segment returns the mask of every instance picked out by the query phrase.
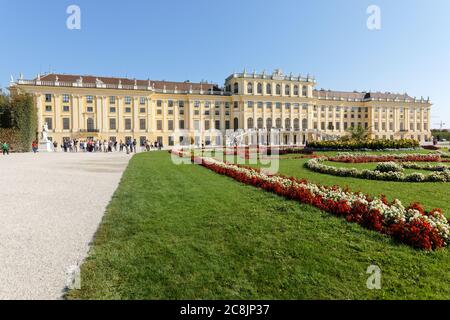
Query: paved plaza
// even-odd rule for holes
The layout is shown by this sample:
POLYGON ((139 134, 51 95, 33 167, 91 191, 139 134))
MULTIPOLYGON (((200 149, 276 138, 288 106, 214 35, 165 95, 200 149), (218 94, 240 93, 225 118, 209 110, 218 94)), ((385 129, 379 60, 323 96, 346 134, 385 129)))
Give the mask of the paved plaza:
POLYGON ((81 153, 64 153, 46 154, 14 154, 0 157, 0 299, 58 299, 62 297, 67 281, 66 269, 79 265, 87 255, 89 246, 100 223, 107 205, 116 189, 131 156, 121 153, 97 153, 93 154, 81 153))

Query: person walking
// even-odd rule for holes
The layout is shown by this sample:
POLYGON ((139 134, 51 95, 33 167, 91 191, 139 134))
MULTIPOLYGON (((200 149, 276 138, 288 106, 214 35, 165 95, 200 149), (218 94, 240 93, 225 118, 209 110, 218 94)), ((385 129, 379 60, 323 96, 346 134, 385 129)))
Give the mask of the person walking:
POLYGON ((9 150, 10 148, 8 144, 6 143, 8 142, 4 142, 2 145, 2 149, 3 155, 9 155, 9 150))
POLYGON ((32 149, 33 153, 37 153, 38 148, 38 144, 36 140, 34 140, 32 144, 32 149))

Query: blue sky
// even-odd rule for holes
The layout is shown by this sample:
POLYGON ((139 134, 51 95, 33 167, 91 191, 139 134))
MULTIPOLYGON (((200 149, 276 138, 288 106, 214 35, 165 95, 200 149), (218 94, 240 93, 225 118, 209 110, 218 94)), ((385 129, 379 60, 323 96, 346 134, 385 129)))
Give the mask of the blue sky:
POLYGON ((280 68, 286 72, 316 75, 319 89, 386 91, 408 93, 413 96, 430 96, 435 105, 432 114, 433 125, 443 120, 450 128, 450 106, 447 98, 450 86, 450 1, 446 0, 314 0, 279 0, 275 1, 253 0, 229 0, 225 1, 203 0, 132 0, 124 1, 90 0, 42 0, 38 1, 0 0, 0 32, 2 44, 0 51, 0 87, 8 86, 11 73, 16 77, 22 72, 26 78, 35 77, 37 73, 50 71, 108 76, 125 76, 145 79, 191 81, 209 80, 222 85, 227 75, 245 68, 249 71, 280 68), (370 31, 366 26, 366 8, 373 3, 381 8, 382 25, 380 31, 370 31), (66 29, 67 7, 76 3, 81 9, 81 30, 66 29))

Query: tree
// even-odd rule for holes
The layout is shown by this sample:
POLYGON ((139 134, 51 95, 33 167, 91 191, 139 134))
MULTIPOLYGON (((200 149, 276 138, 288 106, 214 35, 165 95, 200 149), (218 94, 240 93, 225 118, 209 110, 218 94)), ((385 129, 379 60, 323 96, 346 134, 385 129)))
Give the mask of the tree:
POLYGON ((347 131, 349 134, 349 136, 347 136, 347 140, 348 139, 356 141, 363 141, 368 140, 368 139, 370 135, 368 129, 365 128, 361 126, 356 126, 358 127, 352 127, 347 130, 347 131))
POLYGON ((29 94, 17 93, 12 96, 10 101, 10 105, 12 112, 12 118, 13 128, 18 131, 19 140, 17 142, 16 151, 26 152, 30 151, 32 141, 36 139, 37 129, 37 114, 36 109, 34 105, 33 97, 29 94))

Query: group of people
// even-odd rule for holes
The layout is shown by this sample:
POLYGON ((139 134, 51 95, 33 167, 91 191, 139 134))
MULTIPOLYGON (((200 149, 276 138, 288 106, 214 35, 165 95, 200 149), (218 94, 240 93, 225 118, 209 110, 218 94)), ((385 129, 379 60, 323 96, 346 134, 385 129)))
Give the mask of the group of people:
MULTIPOLYGON (((121 140, 118 142, 114 140, 99 140, 91 139, 83 140, 71 139, 69 140, 64 140, 60 147, 62 152, 102 152, 106 153, 111 152, 125 152, 128 154, 133 153, 137 153, 138 149, 138 144, 136 139, 123 141, 121 140)), ((156 150, 161 150, 164 146, 158 142, 151 143, 150 141, 146 140, 145 142, 141 142, 141 152, 156 150)), ((58 151, 58 145, 56 141, 53 142, 54 151, 58 151)))
MULTIPOLYGON (((106 152, 104 153, 113 152, 125 152, 128 154, 133 153, 137 153, 137 147, 138 148, 136 139, 132 140, 127 140, 124 142, 121 140, 118 142, 114 140, 99 140, 89 139, 85 140, 69 139, 70 140, 65 139, 60 146, 62 152, 106 152)), ((157 141, 153 143, 147 140, 140 143, 141 152, 147 152, 155 150, 162 150, 163 144, 157 141)), ((0 143, 0 145, 3 155, 9 155, 10 147, 8 142, 0 143)), ((37 154, 39 147, 38 141, 36 140, 32 142, 32 151, 37 154)), ((54 140, 53 145, 54 152, 58 152, 58 143, 54 140)))

